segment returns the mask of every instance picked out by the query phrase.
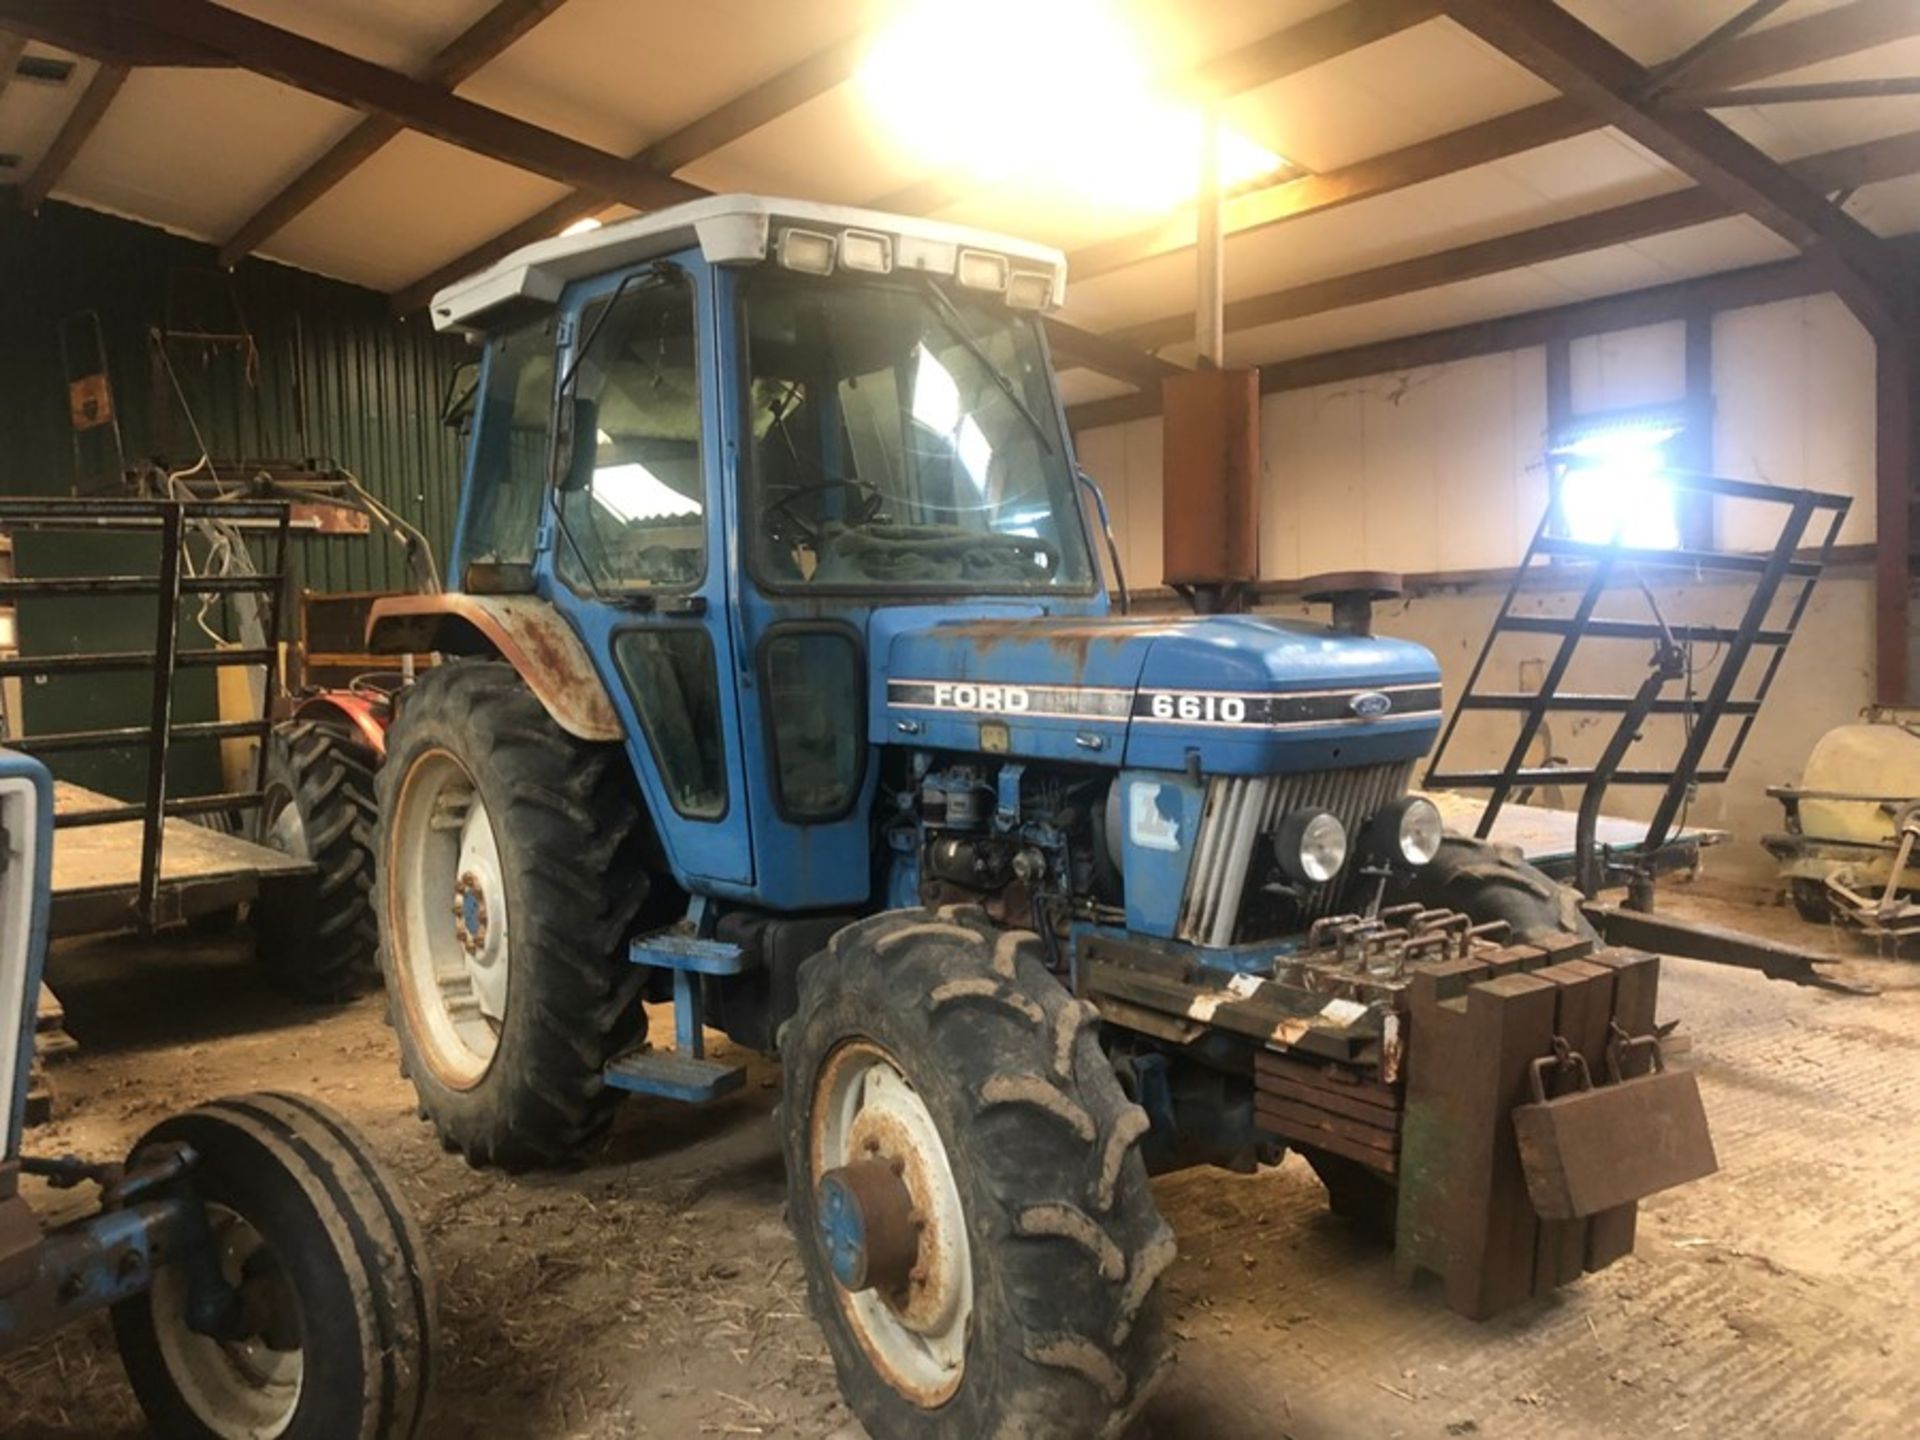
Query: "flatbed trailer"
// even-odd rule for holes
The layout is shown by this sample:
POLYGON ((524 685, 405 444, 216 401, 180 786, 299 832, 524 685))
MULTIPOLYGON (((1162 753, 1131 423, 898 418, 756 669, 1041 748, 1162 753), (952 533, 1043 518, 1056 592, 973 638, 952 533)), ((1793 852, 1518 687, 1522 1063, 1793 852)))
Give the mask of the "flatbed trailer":
MULTIPOLYGON (((313 863, 182 818, 167 818, 160 855, 160 873, 151 922, 156 928, 225 912, 282 888, 311 882, 317 871, 313 863)), ((145 826, 139 819, 102 824, 62 826, 53 850, 50 934, 56 938, 106 933, 138 927, 143 919, 138 908, 145 826)), ((70 782, 55 782, 55 803, 58 820, 121 808, 124 802, 70 782)))
MULTIPOLYGON (((1487 838, 1497 844, 1514 846, 1532 866, 1564 882, 1573 882, 1578 865, 1577 812, 1509 801, 1501 806, 1487 838)), ((1692 868, 1701 850, 1725 842, 1726 831, 1702 828, 1682 828, 1671 835, 1650 855, 1646 853, 1647 829, 1645 822, 1603 815, 1596 819, 1594 841, 1599 850, 1626 866, 1646 859, 1656 874, 1692 868)), ((1487 799, 1452 791, 1430 790, 1423 792, 1439 807, 1448 830, 1460 834, 1474 834, 1488 806, 1487 799)))

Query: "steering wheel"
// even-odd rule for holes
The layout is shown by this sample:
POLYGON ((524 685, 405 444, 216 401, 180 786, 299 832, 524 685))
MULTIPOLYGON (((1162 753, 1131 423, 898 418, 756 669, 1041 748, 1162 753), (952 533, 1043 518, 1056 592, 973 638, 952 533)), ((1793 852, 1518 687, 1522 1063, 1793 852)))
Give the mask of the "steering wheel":
POLYGON ((952 566, 955 579, 986 579, 990 571, 1007 564, 1022 569, 1035 558, 1042 558, 1048 571, 1057 569, 1062 554, 1054 543, 1041 537, 988 531, 982 532, 955 526, 932 524, 874 525, 856 532, 842 532, 835 541, 844 558, 858 565, 870 578, 927 578, 927 566, 952 566))
POLYGON ((767 505, 764 512, 769 521, 777 516, 791 523, 809 546, 816 546, 824 527, 815 525, 796 512, 793 507, 804 497, 816 497, 831 491, 849 491, 866 498, 866 504, 849 517, 847 523, 856 526, 868 524, 885 504, 885 495, 872 483, 852 477, 825 477, 818 481, 793 490, 767 505))

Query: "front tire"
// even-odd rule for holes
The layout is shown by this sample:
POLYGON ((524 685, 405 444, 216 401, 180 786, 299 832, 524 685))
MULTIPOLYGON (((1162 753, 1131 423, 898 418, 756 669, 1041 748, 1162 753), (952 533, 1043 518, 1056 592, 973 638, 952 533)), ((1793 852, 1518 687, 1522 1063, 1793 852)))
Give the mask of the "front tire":
POLYGON ((239 1292, 242 1331, 220 1338, 195 1332, 187 1322, 187 1265, 172 1264, 157 1272, 151 1290, 114 1306, 112 1320, 123 1363, 153 1432, 164 1440, 409 1440, 421 1427, 431 1387, 436 1325, 431 1272, 417 1227, 364 1141, 344 1120, 316 1102, 293 1096, 255 1095, 220 1101, 160 1123, 135 1149, 163 1142, 186 1143, 199 1157, 188 1181, 204 1206, 222 1274, 239 1292))
POLYGON ((522 1170, 571 1160, 604 1132, 620 1096, 602 1081, 606 1061, 644 1036, 640 971, 625 954, 649 896, 643 814, 627 759, 619 745, 584 743, 561 730, 509 665, 464 661, 431 669, 404 693, 379 778, 381 822, 376 904, 381 930, 381 958, 404 1069, 443 1141, 475 1164, 522 1170))
POLYGON ((1120 1435, 1142 1406, 1166 1359, 1157 1281, 1175 1256, 1173 1236, 1158 1213, 1137 1148, 1147 1119, 1124 1095, 1097 1038, 1097 1014, 1064 991, 1045 967, 1035 935, 996 931, 977 907, 889 912, 849 927, 802 969, 800 1009, 782 1036, 788 1212, 800 1246, 814 1313, 826 1334, 846 1399, 875 1440, 972 1440, 1009 1435, 1055 1440, 1120 1435), (865 1273, 901 1228, 884 1204, 851 1207, 848 1198, 876 1168, 901 1197, 891 1205, 918 1222, 908 1249, 883 1276, 865 1273))

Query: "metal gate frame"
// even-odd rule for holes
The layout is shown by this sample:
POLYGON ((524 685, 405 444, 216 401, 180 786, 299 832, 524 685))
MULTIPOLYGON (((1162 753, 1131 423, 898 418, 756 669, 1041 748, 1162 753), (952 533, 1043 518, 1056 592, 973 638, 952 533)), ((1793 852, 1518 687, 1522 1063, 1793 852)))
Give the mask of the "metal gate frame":
POLYGON ((135 919, 144 930, 156 926, 166 819, 258 810, 264 799, 273 685, 263 686, 262 714, 255 720, 176 723, 173 717, 174 680, 179 670, 275 665, 278 652, 289 551, 290 506, 281 500, 0 499, 0 530, 152 534, 158 543, 156 574, 0 579, 0 605, 22 598, 61 596, 155 595, 155 641, 151 651, 119 651, 0 659, 0 677, 151 670, 154 682, 148 724, 17 736, 6 741, 12 749, 42 757, 78 751, 139 747, 146 751, 147 771, 144 801, 54 817, 56 829, 139 821, 143 827, 135 919), (250 737, 259 739, 252 789, 188 798, 168 798, 166 763, 175 741, 201 742, 250 737), (177 643, 181 596, 249 593, 262 596, 264 643, 257 647, 183 648, 177 643), (271 532, 274 561, 264 574, 191 575, 184 544, 193 527, 208 522, 271 532))
POLYGON ((1676 492, 1783 508, 1784 515, 1770 552, 1743 552, 1692 548, 1648 549, 1553 535, 1554 507, 1548 506, 1519 565, 1434 753, 1423 783, 1429 788, 1489 790, 1490 794, 1475 834, 1487 839, 1502 807, 1517 788, 1539 784, 1582 785, 1573 881, 1589 899, 1609 882, 1642 880, 1671 836, 1693 786, 1724 782, 1737 761, 1835 544, 1852 500, 1848 496, 1681 471, 1665 473, 1676 492), (1737 625, 1668 624, 1649 599, 1649 620, 1598 618, 1595 610, 1623 567, 1677 569, 1699 575, 1752 576, 1753 588, 1737 625), (1583 641, 1652 643, 1655 652, 1646 678, 1633 694, 1563 693, 1560 687, 1583 641), (1613 785, 1657 787, 1663 791, 1629 874, 1621 875, 1594 843, 1595 826, 1606 791, 1613 785), (1613 734, 1590 767, 1527 767, 1526 756, 1551 711, 1619 715, 1613 734), (1514 711, 1522 717, 1517 737, 1499 769, 1446 770, 1442 763, 1464 713, 1514 711), (1551 635, 1559 642, 1535 692, 1494 692, 1480 687, 1490 653, 1502 634, 1551 635), (1516 615, 1513 606, 1540 559, 1591 564, 1578 603, 1569 615, 1516 615), (1686 740, 1673 769, 1628 769, 1623 765, 1650 715, 1681 714, 1690 722, 1686 740), (1666 696, 1665 688, 1685 675, 1685 646, 1697 641, 1720 643, 1727 648, 1706 696, 1666 696), (1756 649, 1768 651, 1755 691, 1745 699, 1733 694, 1756 649), (1722 756, 1710 765, 1707 757, 1720 721, 1730 715, 1741 722, 1722 756), (1798 579, 1784 622, 1769 626, 1768 619, 1784 587, 1798 579), (1831 518, 1808 552, 1802 551, 1814 521, 1822 513, 1831 518))

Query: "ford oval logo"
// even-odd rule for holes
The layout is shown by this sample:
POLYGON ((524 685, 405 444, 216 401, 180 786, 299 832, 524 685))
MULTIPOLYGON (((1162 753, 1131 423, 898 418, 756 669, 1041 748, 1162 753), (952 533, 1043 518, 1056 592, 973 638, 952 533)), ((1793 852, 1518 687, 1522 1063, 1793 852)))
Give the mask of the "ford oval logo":
POLYGON ((1388 695, 1375 691, 1366 691, 1355 694, 1349 701, 1349 708, 1355 716, 1363 718, 1376 718, 1386 715, 1392 710, 1393 702, 1388 695))

